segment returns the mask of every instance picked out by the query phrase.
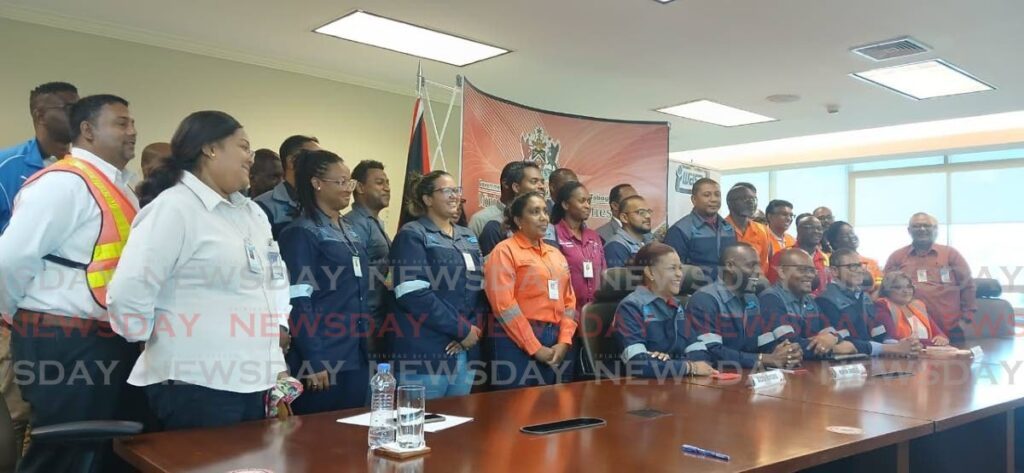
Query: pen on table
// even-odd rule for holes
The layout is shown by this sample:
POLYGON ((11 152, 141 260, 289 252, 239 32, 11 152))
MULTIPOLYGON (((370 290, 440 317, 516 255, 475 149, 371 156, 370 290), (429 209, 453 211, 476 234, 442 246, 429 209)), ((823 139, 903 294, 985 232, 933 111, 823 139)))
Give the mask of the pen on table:
POLYGON ((694 446, 685 444, 680 447, 684 453, 708 457, 724 461, 730 461, 731 457, 726 454, 704 449, 694 446))

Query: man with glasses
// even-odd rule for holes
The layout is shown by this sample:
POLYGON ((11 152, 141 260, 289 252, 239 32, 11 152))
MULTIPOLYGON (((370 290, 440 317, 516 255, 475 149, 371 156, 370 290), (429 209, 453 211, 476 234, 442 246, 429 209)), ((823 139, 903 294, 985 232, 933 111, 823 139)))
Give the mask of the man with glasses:
MULTIPOLYGON (((821 223, 817 218, 808 214, 802 216, 797 222, 797 236, 795 246, 813 257, 813 265, 817 272, 817 277, 813 283, 812 295, 817 296, 823 293, 832 276, 827 268, 829 261, 828 256, 823 253, 820 248, 820 243, 823 236, 823 231, 821 223)), ((781 253, 775 253, 770 261, 770 267, 768 275, 769 282, 774 283, 778 282, 778 267, 781 253)))
POLYGON ((790 202, 779 199, 771 200, 765 210, 769 233, 770 245, 771 243, 769 261, 771 261, 773 255, 780 252, 785 249, 795 246, 795 241, 794 237, 787 233, 794 220, 793 206, 790 202))
POLYGON ((894 343, 883 343, 892 340, 882 319, 878 318, 874 301, 862 290, 865 274, 865 270, 858 254, 848 248, 834 251, 830 263, 833 280, 816 300, 820 308, 839 335, 851 341, 859 353, 875 356, 885 355, 900 356, 917 356, 921 349, 920 341, 912 336, 894 343))
POLYGON ((620 212, 616 217, 622 225, 604 247, 607 268, 626 267, 629 260, 636 254, 646 241, 652 229, 652 216, 653 212, 648 206, 644 197, 634 195, 624 199, 619 203, 620 212))
POLYGON ((753 217, 757 210, 757 199, 756 188, 750 183, 743 182, 735 184, 728 192, 726 197, 729 215, 725 220, 733 226, 738 241, 751 245, 758 253, 763 274, 768 274, 769 268, 769 253, 771 253, 771 245, 767 227, 753 220, 753 217))
POLYGON ((756 295, 760 274, 760 267, 756 251, 744 242, 723 248, 720 262, 721 268, 716 281, 699 289, 686 303, 687 337, 695 337, 719 363, 721 367, 760 369, 764 367, 793 368, 802 361, 802 351, 799 345, 788 340, 783 340, 769 348, 767 344, 760 344, 764 330, 758 299, 756 295))
POLYGON ((964 342, 964 332, 960 325, 961 320, 972 323, 976 311, 975 286, 969 265, 960 253, 951 247, 935 243, 938 235, 938 221, 927 213, 918 213, 913 215, 909 222, 908 231, 912 239, 912 244, 895 251, 888 259, 883 272, 898 271, 904 273, 915 283, 917 297, 925 303, 928 312, 939 324, 941 328, 949 337, 951 343, 958 344, 964 342))
POLYGON ((822 358, 830 354, 850 354, 858 352, 856 347, 850 342, 843 339, 831 325, 830 321, 821 312, 811 293, 812 284, 817 274, 812 258, 805 251, 795 248, 790 248, 779 253, 778 282, 759 295, 763 324, 761 329, 762 333, 758 339, 759 348, 771 349, 783 340, 789 340, 802 347, 804 359, 822 358))
POLYGON ((628 197, 639 195, 632 185, 627 183, 622 183, 616 185, 610 189, 608 203, 611 215, 609 221, 596 230, 603 241, 608 242, 614 237, 616 232, 622 227, 623 222, 618 219, 621 212, 621 203, 628 197))

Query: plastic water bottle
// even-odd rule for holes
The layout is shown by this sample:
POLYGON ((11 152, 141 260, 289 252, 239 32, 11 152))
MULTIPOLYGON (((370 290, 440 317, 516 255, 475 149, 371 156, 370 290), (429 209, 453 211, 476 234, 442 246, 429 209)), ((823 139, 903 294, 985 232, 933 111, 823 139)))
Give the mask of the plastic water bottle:
POLYGON ((382 363, 377 366, 377 372, 370 381, 371 393, 371 414, 368 438, 369 448, 376 448, 396 441, 396 433, 397 427, 394 421, 395 397, 397 382, 390 372, 390 364, 382 363))

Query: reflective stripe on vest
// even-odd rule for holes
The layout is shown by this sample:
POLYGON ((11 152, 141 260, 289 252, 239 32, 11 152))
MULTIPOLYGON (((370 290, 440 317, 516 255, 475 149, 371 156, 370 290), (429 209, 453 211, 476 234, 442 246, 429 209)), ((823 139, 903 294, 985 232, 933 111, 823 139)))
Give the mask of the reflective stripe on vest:
POLYGON ((92 253, 92 257, 86 269, 86 280, 94 300, 100 307, 106 309, 106 289, 111 279, 129 235, 132 223, 138 210, 111 181, 99 170, 89 163, 71 156, 67 157, 38 172, 25 181, 25 186, 49 172, 69 172, 83 179, 101 212, 101 229, 92 253))

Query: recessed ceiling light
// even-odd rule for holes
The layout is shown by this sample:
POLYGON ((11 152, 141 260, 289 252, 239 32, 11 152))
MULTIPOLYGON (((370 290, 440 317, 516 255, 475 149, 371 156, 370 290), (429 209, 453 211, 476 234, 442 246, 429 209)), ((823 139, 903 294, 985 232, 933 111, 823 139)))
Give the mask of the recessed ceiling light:
POLYGON ((728 127, 775 121, 777 119, 720 104, 709 100, 696 101, 660 109, 656 111, 681 117, 728 127))
POLYGON ((775 103, 791 103, 799 101, 802 98, 798 95, 792 94, 774 94, 776 95, 771 95, 765 98, 767 101, 775 103))
POLYGON ((942 60, 937 59, 897 66, 883 68, 850 74, 854 77, 886 88, 914 99, 923 99, 993 90, 994 88, 956 67, 942 60))
POLYGON ((654 0, 657 2, 662 4, 666 4, 670 3, 675 0, 654 0))
POLYGON ((454 65, 460 67, 507 53, 508 50, 477 42, 357 10, 324 26, 317 28, 315 32, 411 55, 454 65))

